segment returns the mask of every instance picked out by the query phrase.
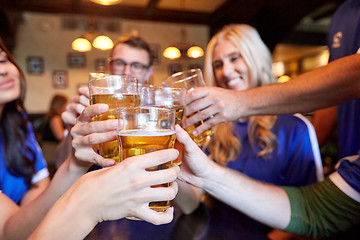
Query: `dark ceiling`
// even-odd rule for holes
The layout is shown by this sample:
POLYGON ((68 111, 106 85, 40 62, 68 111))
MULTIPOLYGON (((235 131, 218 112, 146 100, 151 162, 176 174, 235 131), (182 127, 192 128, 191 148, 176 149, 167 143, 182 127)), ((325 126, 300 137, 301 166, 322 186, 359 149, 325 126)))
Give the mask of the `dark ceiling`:
POLYGON ((110 7, 93 4, 83 0, 0 0, 0 34, 11 44, 12 40, 15 35, 18 18, 23 11, 28 11, 52 13, 56 14, 65 13, 78 14, 96 16, 116 17, 130 19, 183 23, 200 24, 204 24, 209 26, 211 35, 220 29, 223 25, 231 23, 247 23, 257 28, 264 41, 271 50, 277 43, 282 42, 298 44, 319 45, 325 44, 325 38, 326 32, 308 29, 309 30, 295 30, 294 28, 299 22, 303 18, 311 13, 311 21, 315 22, 327 17, 331 17, 335 10, 344 0, 232 0, 228 0, 214 11, 211 13, 175 10, 164 10, 157 7, 161 0, 150 0, 145 7, 115 5, 110 7))

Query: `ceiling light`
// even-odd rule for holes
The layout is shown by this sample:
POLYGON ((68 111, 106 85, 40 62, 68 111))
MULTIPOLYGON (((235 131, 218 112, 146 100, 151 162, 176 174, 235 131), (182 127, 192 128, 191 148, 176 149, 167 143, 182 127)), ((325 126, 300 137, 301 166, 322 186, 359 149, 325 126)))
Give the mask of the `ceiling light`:
POLYGON ((110 5, 114 5, 119 3, 123 1, 121 0, 89 0, 92 2, 102 5, 107 5, 105 6, 110 5))
POLYGON ((95 38, 92 44, 93 46, 94 47, 101 50, 108 50, 112 49, 114 45, 112 40, 107 36, 103 35, 100 35, 95 38))
POLYGON ((95 48, 102 50, 109 50, 113 48, 113 41, 107 36, 103 34, 98 35, 94 33, 95 31, 95 23, 94 19, 90 18, 89 23, 88 30, 89 32, 76 39, 72 42, 72 49, 76 51, 83 52, 89 51, 92 49, 92 45, 95 48))
POLYGON ((193 44, 187 43, 186 42, 186 34, 185 29, 182 29, 181 34, 181 36, 182 42, 173 44, 164 50, 163 55, 165 57, 170 59, 174 59, 183 58, 181 59, 197 58, 201 57, 205 54, 202 48, 193 44))
POLYGON ((172 46, 167 48, 166 48, 163 53, 163 56, 170 59, 176 59, 180 57, 181 56, 181 52, 180 51, 177 47, 172 46))
POLYGON ((197 46, 194 46, 190 47, 187 51, 187 56, 191 58, 198 58, 203 56, 204 54, 204 53, 203 49, 197 46))
POLYGON ((81 52, 85 52, 90 51, 92 47, 90 41, 87 39, 83 37, 80 37, 76 39, 72 42, 72 49, 81 52))

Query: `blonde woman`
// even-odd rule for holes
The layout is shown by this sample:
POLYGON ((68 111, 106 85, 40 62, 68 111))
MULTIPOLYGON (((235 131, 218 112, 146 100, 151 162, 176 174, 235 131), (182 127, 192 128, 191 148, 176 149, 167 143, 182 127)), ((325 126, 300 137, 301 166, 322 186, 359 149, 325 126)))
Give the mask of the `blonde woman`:
MULTIPOLYGON (((259 116, 252 116, 221 123, 216 125, 214 135, 209 143, 205 146, 205 151, 211 159, 229 169, 237 171, 261 181, 281 186, 303 186, 323 180, 322 165, 315 132, 310 122, 303 115, 259 116)), ((272 73, 272 55, 261 39, 257 31, 250 25, 238 24, 226 26, 211 39, 206 50, 204 77, 209 87, 204 88, 202 99, 206 97, 204 95, 216 92, 219 99, 230 99, 234 96, 228 91, 241 91, 266 85, 276 83, 276 79, 272 73)), ((221 233, 222 238, 230 239, 234 237, 239 228, 247 228, 242 224, 253 224, 250 219, 244 222, 243 215, 231 207, 211 197, 212 191, 205 198, 206 203, 216 214, 216 218, 212 217, 210 221, 220 222, 227 221, 231 215, 231 219, 239 218, 239 221, 234 222, 225 233, 221 233)), ((190 212, 186 206, 197 206, 192 202, 185 198, 184 184, 180 184, 179 193, 176 200, 181 209, 185 209, 190 212), (179 201, 181 196, 188 201, 179 201)), ((200 105, 209 103, 198 103, 202 100, 193 101, 187 100, 201 109, 206 107, 211 110, 211 106, 200 105)), ((259 231, 271 231, 264 226, 258 226, 259 231)), ((272 232, 269 237, 284 233, 272 232)), ((230 105, 223 108, 235 108, 230 105)), ((192 193, 192 197, 200 195, 192 193)), ((217 234, 209 230, 213 236, 217 234)), ((190 188, 194 192, 196 187, 190 188)), ((235 178, 233 184, 237 185, 235 178)), ((238 186, 239 192, 242 186, 238 186)))
MULTIPOLYGON (((211 158, 221 164, 244 173, 253 178, 278 185, 287 186, 302 186, 319 181, 323 179, 320 155, 314 129, 306 118, 298 114, 296 115, 266 116, 253 116, 246 118, 242 118, 237 121, 222 123, 216 126, 215 134, 207 146, 207 150, 211 158)), ((207 47, 205 63, 205 79, 208 85, 239 91, 278 82, 272 73, 272 58, 271 54, 255 29, 248 25, 238 24, 226 26, 212 38, 207 47)))

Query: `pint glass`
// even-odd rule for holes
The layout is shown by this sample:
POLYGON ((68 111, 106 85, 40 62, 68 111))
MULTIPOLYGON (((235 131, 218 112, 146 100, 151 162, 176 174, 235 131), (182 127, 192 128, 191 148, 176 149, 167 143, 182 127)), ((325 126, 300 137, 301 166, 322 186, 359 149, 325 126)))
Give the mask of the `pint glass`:
MULTIPOLYGON (((105 113, 94 117, 94 121, 98 121, 110 119, 116 119, 116 109, 120 107, 137 106, 140 104, 140 98, 138 93, 137 82, 136 78, 131 77, 122 75, 111 75, 107 74, 105 75, 90 75, 89 87, 90 95, 90 104, 104 103, 109 105, 109 110, 105 113)), ((118 139, 113 141, 104 143, 95 146, 99 152, 99 154, 105 158, 110 158, 114 159, 118 164, 119 160, 119 148, 118 139)))
MULTIPOLYGON (((204 87, 205 83, 203 79, 202 73, 200 69, 192 69, 190 70, 176 73, 167 78, 162 81, 163 86, 166 87, 185 88, 189 91, 196 87, 204 87)), ((200 121, 191 126, 185 128, 185 129, 196 144, 200 146, 206 142, 210 140, 213 133, 212 128, 198 135, 193 135, 192 133, 196 127, 200 126, 205 121, 200 121)), ((190 118, 193 114, 189 116, 190 118)))
MULTIPOLYGON (((175 110, 171 109, 154 107, 140 106, 142 107, 130 107, 118 108, 117 113, 119 121, 118 135, 120 150, 120 162, 129 157, 140 155, 164 149, 173 148, 175 140, 175 110)), ((163 212, 170 207, 170 201, 160 201, 158 202, 151 202, 149 206, 152 209, 159 212, 163 212)), ((173 162, 169 161, 169 162, 147 169, 149 171, 153 171, 170 168, 173 162)), ((170 186, 170 183, 163 184, 151 187, 166 187, 170 186)))
MULTIPOLYGON (((185 107, 186 88, 159 87, 151 86, 149 87, 144 87, 139 89, 140 99, 140 106, 154 106, 161 107, 170 108, 175 110, 175 124, 180 124, 184 117, 185 107)), ((182 162, 182 145, 176 141, 175 143, 175 147, 179 152, 179 157, 172 163, 179 166, 182 162)))

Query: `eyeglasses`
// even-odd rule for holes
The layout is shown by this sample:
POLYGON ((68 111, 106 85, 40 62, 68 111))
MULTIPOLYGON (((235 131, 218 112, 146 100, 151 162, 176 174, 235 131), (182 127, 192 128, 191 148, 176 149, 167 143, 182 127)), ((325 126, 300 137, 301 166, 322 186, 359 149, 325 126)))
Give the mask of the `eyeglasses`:
POLYGON ((127 63, 121 59, 115 59, 109 58, 109 62, 113 68, 114 71, 119 72, 123 72, 126 66, 129 65, 130 67, 130 72, 133 74, 139 74, 141 73, 146 69, 150 67, 148 66, 138 62, 135 62, 127 63))

